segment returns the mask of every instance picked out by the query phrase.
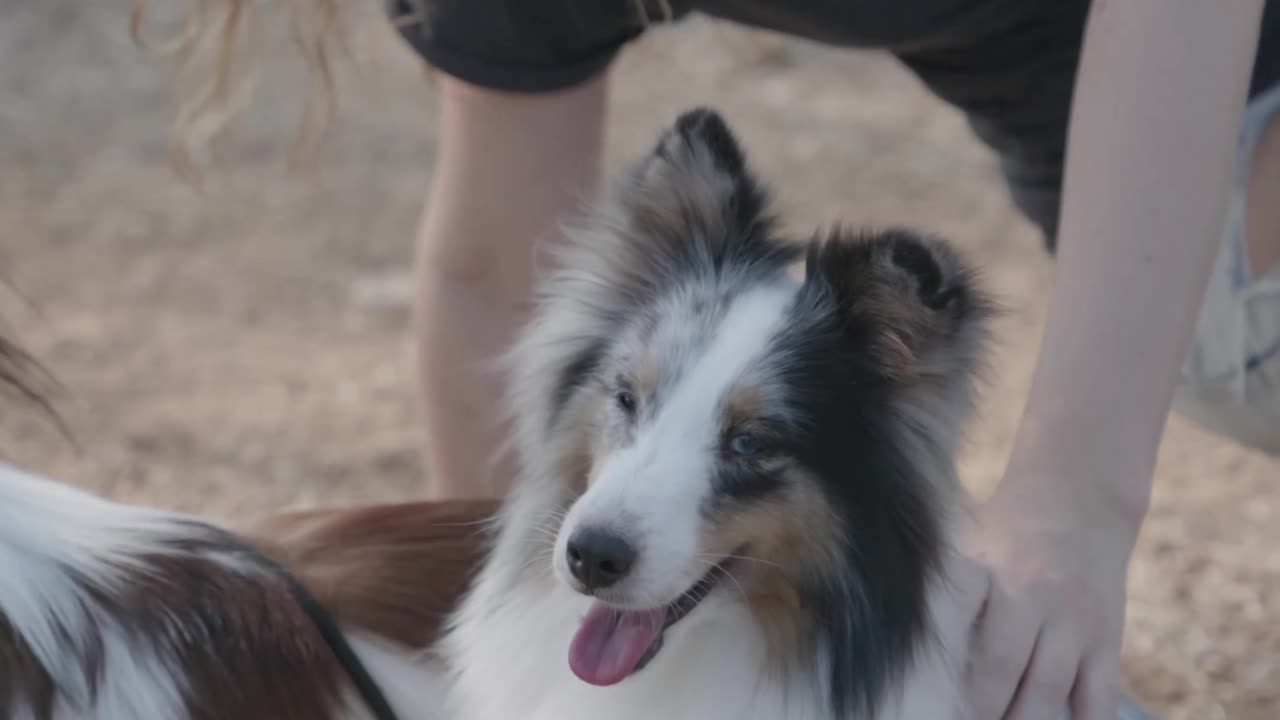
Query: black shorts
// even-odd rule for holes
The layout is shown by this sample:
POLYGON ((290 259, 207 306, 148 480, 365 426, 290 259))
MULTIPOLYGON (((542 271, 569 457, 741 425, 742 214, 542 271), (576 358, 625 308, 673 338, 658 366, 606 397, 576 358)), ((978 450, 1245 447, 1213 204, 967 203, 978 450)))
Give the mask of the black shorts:
MULTIPOLYGON (((1015 205, 1043 230, 1051 249, 1058 218, 1069 111, 1089 0, 672 0, 667 4, 675 18, 695 12, 838 46, 882 49, 896 55, 933 93, 965 112, 976 135, 998 153, 1015 205)), ((554 90, 581 83, 605 69, 621 48, 645 30, 644 9, 653 22, 664 17, 657 0, 419 0, 426 12, 401 26, 401 34, 429 64, 468 83, 500 90, 533 92, 554 90)), ((1268 0, 1250 90, 1251 96, 1280 82, 1280 0, 1268 0)), ((393 16, 410 16, 417 0, 388 0, 393 16)))

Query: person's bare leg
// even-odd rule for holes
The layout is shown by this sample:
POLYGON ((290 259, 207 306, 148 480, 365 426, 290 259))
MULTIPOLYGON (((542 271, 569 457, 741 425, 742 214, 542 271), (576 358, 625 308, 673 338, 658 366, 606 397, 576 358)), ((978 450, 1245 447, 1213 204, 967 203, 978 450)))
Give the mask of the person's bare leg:
POLYGON ((607 84, 603 75, 571 90, 545 94, 498 93, 442 77, 440 90, 442 102, 439 154, 421 225, 416 263, 417 301, 415 314, 424 409, 428 494, 432 499, 502 496, 510 484, 515 470, 510 458, 498 452, 504 447, 502 378, 493 367, 498 356, 506 350, 527 313, 531 296, 535 244, 555 233, 565 212, 574 210, 599 179, 607 84))
POLYGON ((1280 114, 1274 115, 1255 149, 1246 196, 1247 215, 1245 220, 1246 236, 1250 266, 1255 277, 1260 277, 1273 268, 1280 259, 1280 114))

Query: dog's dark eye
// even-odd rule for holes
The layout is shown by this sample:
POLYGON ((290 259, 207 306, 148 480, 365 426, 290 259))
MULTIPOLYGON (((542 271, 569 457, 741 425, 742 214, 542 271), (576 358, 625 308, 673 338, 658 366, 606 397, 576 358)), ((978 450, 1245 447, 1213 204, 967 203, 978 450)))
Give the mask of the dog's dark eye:
POLYGON ((743 433, 736 435, 729 440, 729 448, 732 453, 739 457, 750 457, 755 455, 762 451, 763 445, 759 439, 751 435, 743 433))
POLYGON ((623 390, 615 393, 615 401, 620 409, 629 415, 634 413, 636 408, 636 400, 634 396, 631 392, 623 390))

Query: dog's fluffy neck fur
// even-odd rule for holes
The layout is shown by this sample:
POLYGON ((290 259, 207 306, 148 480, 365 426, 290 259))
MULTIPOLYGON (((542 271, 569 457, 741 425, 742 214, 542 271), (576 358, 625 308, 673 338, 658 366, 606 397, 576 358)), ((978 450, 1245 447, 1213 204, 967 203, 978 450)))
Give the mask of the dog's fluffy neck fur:
MULTIPOLYGON (((860 243, 842 236, 810 245, 806 280, 788 288, 793 303, 813 305, 792 317, 816 317, 838 329, 809 335, 831 340, 831 332, 852 332, 865 347, 876 381, 894 395, 885 416, 863 420, 886 432, 884 447, 870 449, 869 466, 902 482, 881 488, 899 497, 879 505, 873 490, 863 510, 884 533, 909 535, 896 546, 848 548, 837 552, 841 569, 818 578, 820 587, 791 583, 770 596, 716 592, 672 633, 653 663, 615 687, 597 688, 574 678, 564 660, 571 636, 591 602, 552 575, 554 545, 547 541, 585 490, 592 452, 573 425, 583 423, 580 392, 630 315, 688 284, 716 285, 724 298, 741 289, 783 286, 797 246, 774 241, 764 192, 747 170, 735 141, 716 114, 697 110, 682 117, 650 156, 633 167, 594 210, 559 255, 561 269, 544 282, 540 309, 512 355, 516 442, 523 473, 499 517, 492 554, 444 642, 454 673, 454 708, 460 720, 688 717, 707 718, 942 718, 952 712, 953 684, 945 657, 950 640, 937 636, 946 588, 942 575, 953 520, 946 511, 961 502, 953 464, 961 428, 971 405, 971 384, 986 306, 961 265, 942 245, 908 234, 885 233, 860 243), (861 574, 848 559, 862 552, 903 560, 899 568, 874 559, 861 574), (915 292, 918 304, 901 300, 915 292)), ((818 453, 846 452, 832 434, 818 453)))

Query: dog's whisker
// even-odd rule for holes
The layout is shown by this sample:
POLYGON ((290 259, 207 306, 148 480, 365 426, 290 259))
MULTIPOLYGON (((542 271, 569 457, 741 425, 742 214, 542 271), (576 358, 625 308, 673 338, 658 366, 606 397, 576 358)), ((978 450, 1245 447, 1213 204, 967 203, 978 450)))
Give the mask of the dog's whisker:
POLYGON ((544 526, 532 526, 531 530, 546 537, 552 538, 556 538, 558 534, 556 530, 552 528, 544 526))
POLYGON ((770 565, 776 567, 782 567, 778 563, 749 555, 734 554, 723 556, 727 559, 742 560, 764 564, 770 565))
POLYGON ((724 573, 725 577, 732 581, 744 601, 747 601, 749 597, 745 589, 737 578, 733 574, 731 571, 725 570, 724 573))

